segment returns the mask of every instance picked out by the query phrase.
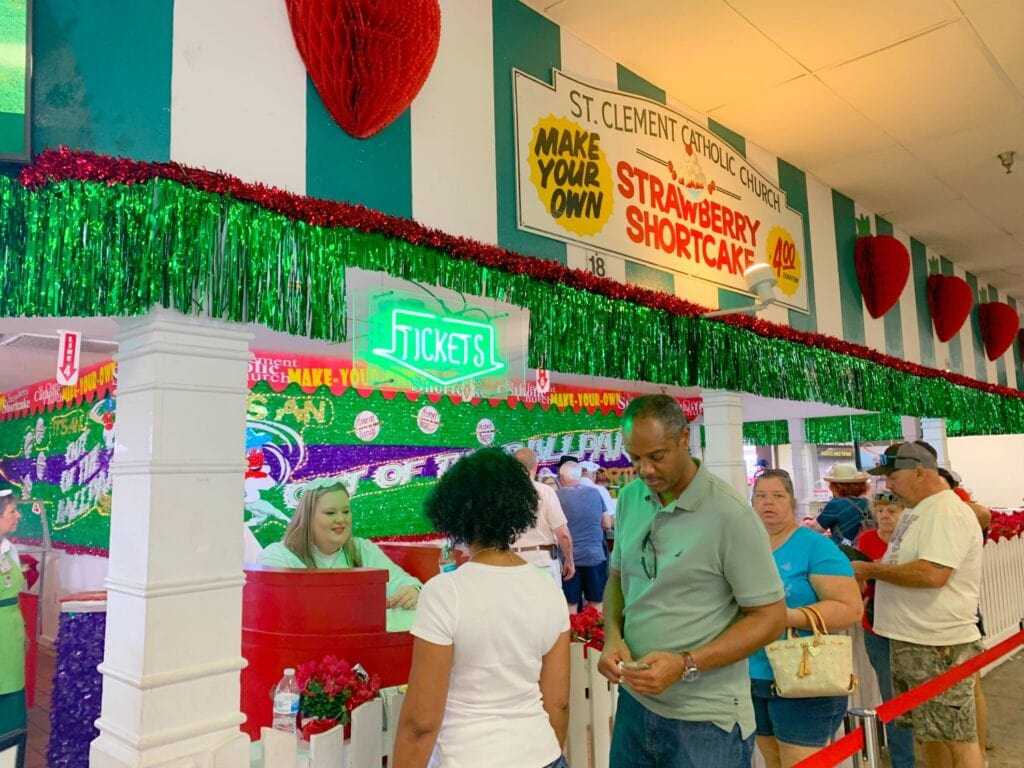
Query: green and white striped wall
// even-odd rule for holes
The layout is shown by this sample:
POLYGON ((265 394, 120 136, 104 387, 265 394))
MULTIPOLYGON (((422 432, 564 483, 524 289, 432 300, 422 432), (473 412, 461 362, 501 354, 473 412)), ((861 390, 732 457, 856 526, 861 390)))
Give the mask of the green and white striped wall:
MULTIPOLYGON (((350 138, 332 121, 307 77, 292 40, 283 0, 34 0, 34 149, 63 145, 144 160, 172 160, 219 170, 313 196, 356 202, 451 232, 584 269, 584 249, 517 230, 511 79, 512 67, 549 81, 552 68, 666 104, 707 125, 786 191, 789 205, 804 214, 811 313, 806 315, 775 307, 761 313, 766 319, 845 338, 924 365, 952 370, 986 381, 1024 389, 1024 372, 1018 345, 996 362, 988 362, 982 349, 976 309, 957 337, 942 345, 933 336, 924 289, 930 260, 938 260, 943 272, 966 278, 981 301, 1008 299, 878 216, 743 137, 676 102, 670 96, 515 0, 442 0, 442 41, 431 76, 410 109, 379 135, 365 141, 350 138), (912 253, 912 277, 898 305, 879 321, 864 311, 852 260, 857 216, 868 216, 874 232, 897 236, 912 253)), ((615 258, 607 258, 609 276, 674 293, 714 308, 749 304, 746 296, 615 258)))

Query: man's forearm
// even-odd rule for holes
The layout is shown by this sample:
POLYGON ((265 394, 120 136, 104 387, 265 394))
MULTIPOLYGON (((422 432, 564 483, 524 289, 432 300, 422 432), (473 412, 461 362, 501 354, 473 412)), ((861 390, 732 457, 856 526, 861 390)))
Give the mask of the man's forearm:
POLYGON ((557 542, 564 559, 569 562, 573 562, 573 547, 571 538, 566 529, 562 528, 555 532, 557 542))
POLYGON ((749 656, 773 640, 781 636, 786 626, 786 608, 784 600, 774 603, 745 611, 741 619, 703 647, 696 649, 680 649, 690 651, 698 668, 704 671, 729 665, 749 656))
POLYGON ((937 588, 943 586, 948 579, 951 569, 938 565, 926 560, 917 560, 912 562, 900 564, 870 563, 855 563, 855 572, 860 579, 874 579, 909 588, 937 588))
POLYGON ((603 597, 604 623, 606 637, 610 644, 615 641, 623 638, 623 597, 620 578, 617 572, 612 572, 607 580, 603 597))

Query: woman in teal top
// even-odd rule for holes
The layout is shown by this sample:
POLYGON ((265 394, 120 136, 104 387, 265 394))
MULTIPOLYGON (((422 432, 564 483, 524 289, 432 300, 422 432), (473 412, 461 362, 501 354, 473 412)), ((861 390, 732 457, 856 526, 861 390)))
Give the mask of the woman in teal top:
POLYGON ((352 518, 350 497, 343 483, 335 478, 321 478, 308 483, 300 496, 297 508, 286 530, 283 541, 272 544, 261 552, 259 562, 264 565, 289 568, 317 568, 334 569, 360 567, 385 569, 390 573, 387 588, 387 608, 415 609, 422 583, 397 565, 373 542, 352 536, 352 518))
POLYGON ((26 728, 25 677, 25 665, 26 633, 23 619, 18 603, 18 596, 24 580, 17 551, 7 537, 15 531, 21 516, 18 510, 16 498, 10 490, 0 491, 0 735, 26 728))
MULTIPOLYGON (((788 625, 800 630, 811 630, 809 620, 799 607, 811 606, 822 616, 830 632, 847 628, 859 620, 863 609, 861 594, 848 559, 827 536, 797 524, 795 514, 796 503, 791 478, 784 470, 767 470, 755 481, 752 502, 768 533, 775 561, 785 589, 788 625)), ((750 657, 749 670, 756 723, 756 742, 768 768, 789 768, 830 742, 848 707, 848 697, 780 698, 772 688, 773 674, 764 649, 750 657)))

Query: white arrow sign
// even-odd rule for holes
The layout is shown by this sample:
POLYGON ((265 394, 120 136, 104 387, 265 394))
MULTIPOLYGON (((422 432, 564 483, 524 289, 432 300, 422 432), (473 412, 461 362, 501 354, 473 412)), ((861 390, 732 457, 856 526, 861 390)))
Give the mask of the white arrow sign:
POLYGON ((57 383, 63 386, 71 386, 77 383, 79 376, 79 363, 81 340, 81 333, 72 331, 61 331, 59 337, 58 356, 56 378, 57 383))

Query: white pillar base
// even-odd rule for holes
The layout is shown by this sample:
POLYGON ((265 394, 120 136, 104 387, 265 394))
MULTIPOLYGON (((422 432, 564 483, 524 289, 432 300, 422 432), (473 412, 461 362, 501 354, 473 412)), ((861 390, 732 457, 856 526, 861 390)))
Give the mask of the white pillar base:
POLYGON ((742 394, 723 390, 704 390, 702 394, 703 402, 703 421, 705 432, 705 467, 734 487, 740 494, 749 500, 750 492, 748 485, 746 465, 743 459, 743 419, 742 394))
POLYGON ((242 534, 242 484, 250 333, 237 327, 156 308, 148 317, 123 321, 119 335, 116 446, 111 468, 113 479, 105 654, 99 669, 104 678, 99 736, 90 747, 90 765, 96 768, 133 768, 165 765, 242 768, 249 764, 249 740, 237 728, 241 724, 239 671, 246 663, 241 654, 242 534))
POLYGON ((913 442, 922 439, 921 421, 917 418, 912 416, 901 416, 901 429, 904 441, 909 442, 913 442))
POLYGON ((806 442, 805 421, 801 419, 787 419, 792 465, 792 479, 796 501, 796 514, 798 520, 802 520, 808 516, 808 503, 812 497, 810 491, 817 479, 811 477, 812 465, 816 471, 816 467, 810 460, 806 442))
POLYGON ((949 468, 946 426, 945 418, 921 418, 921 427, 922 439, 934 447, 937 453, 937 462, 939 467, 949 468))

